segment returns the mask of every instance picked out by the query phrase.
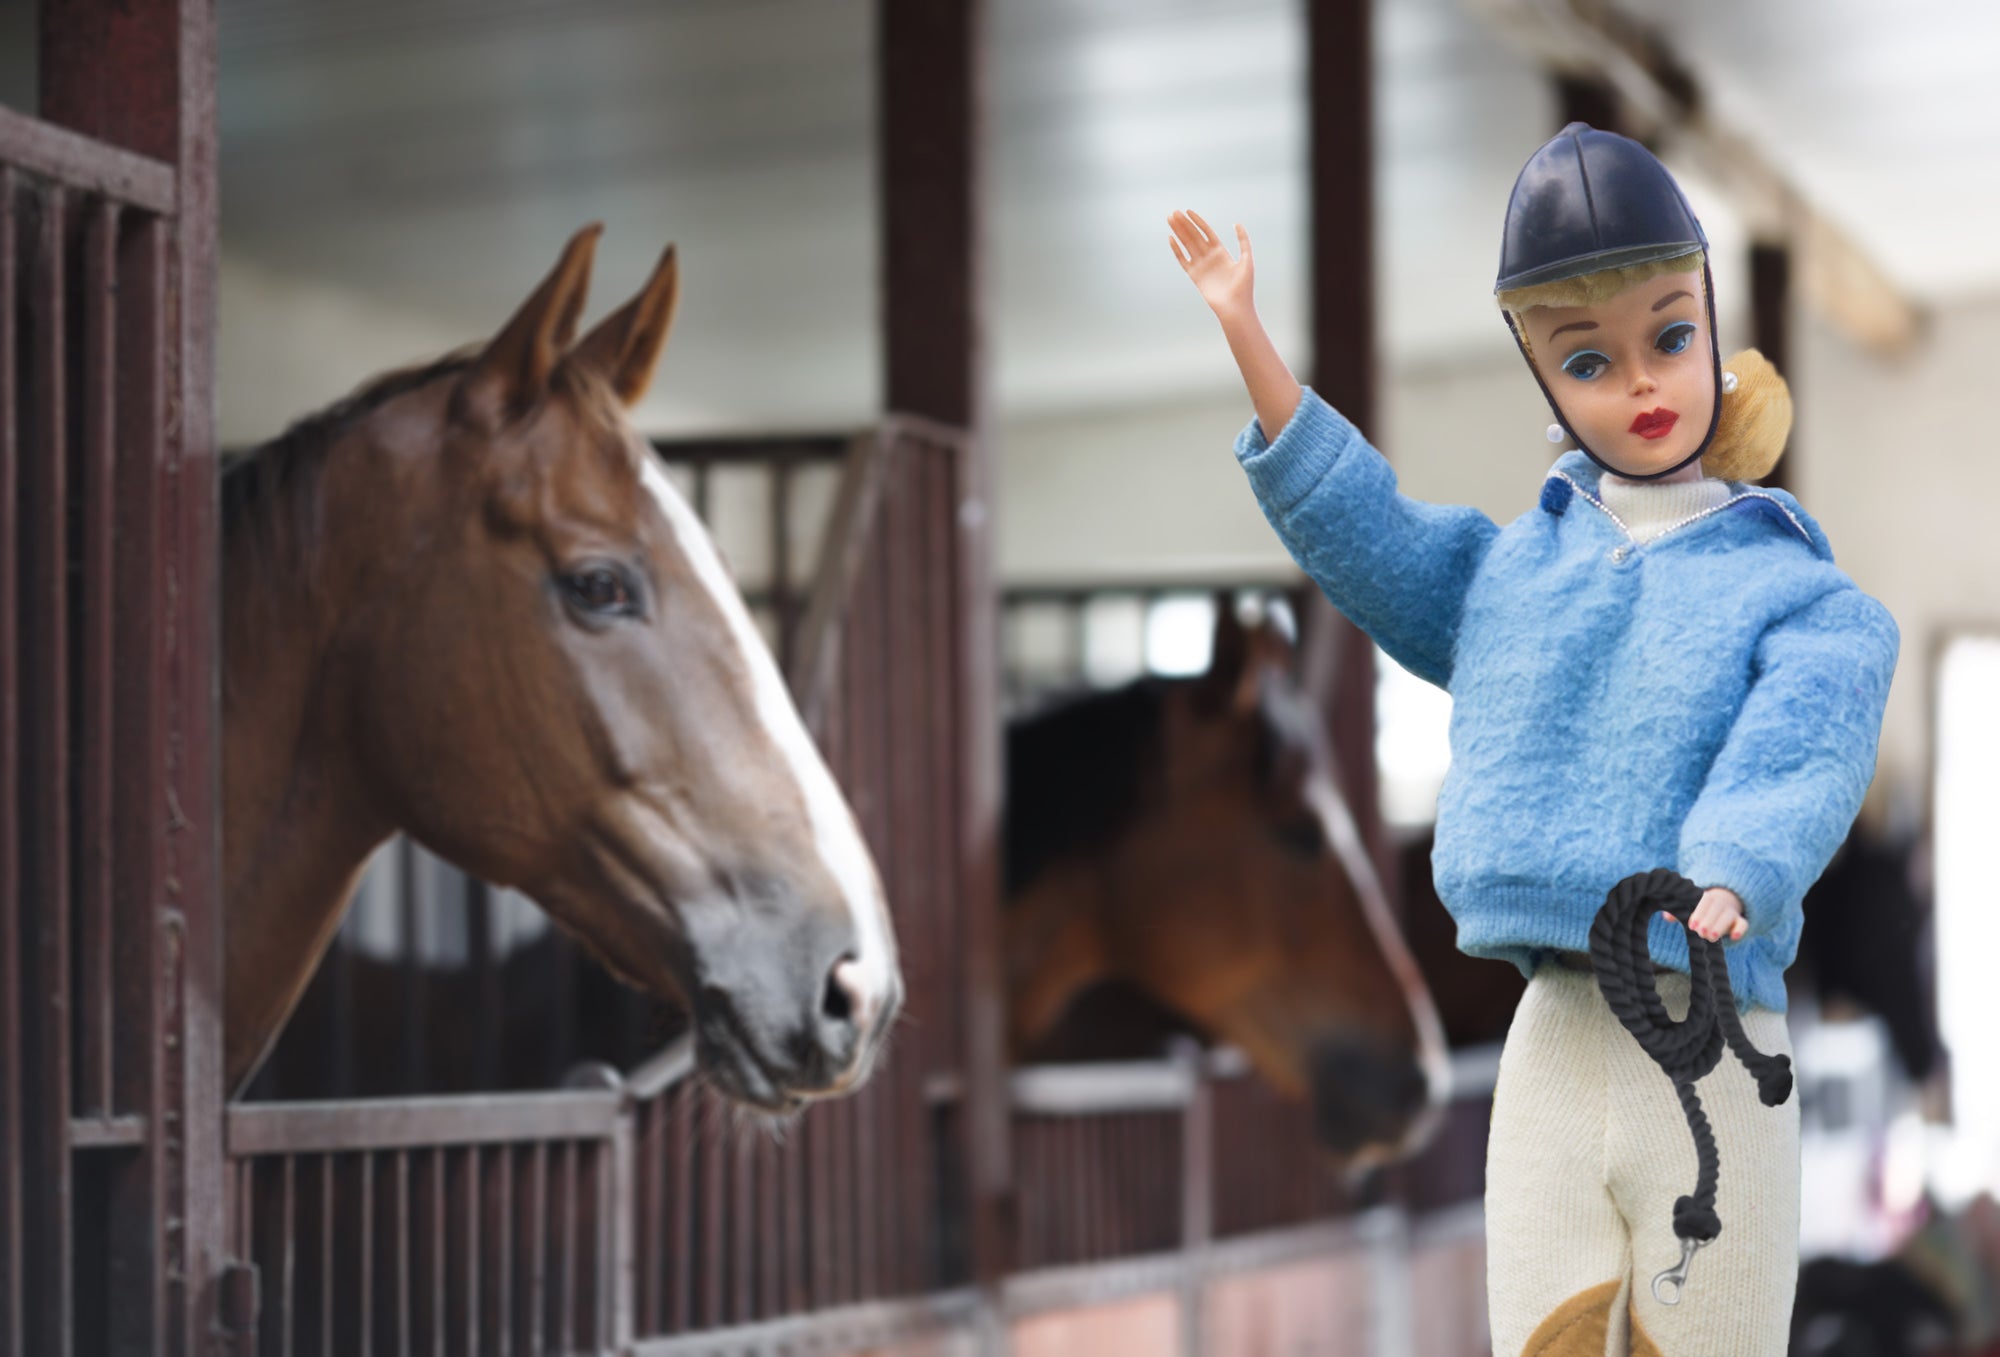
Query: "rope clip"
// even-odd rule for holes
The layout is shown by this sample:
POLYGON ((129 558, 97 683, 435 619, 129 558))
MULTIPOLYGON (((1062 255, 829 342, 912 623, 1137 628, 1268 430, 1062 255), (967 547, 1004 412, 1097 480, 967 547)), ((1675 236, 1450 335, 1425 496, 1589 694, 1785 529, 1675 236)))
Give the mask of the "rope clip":
POLYGON ((1655 1276, 1652 1282, 1652 1290, 1656 1299, 1663 1305, 1677 1305, 1680 1300, 1692 1258, 1698 1249, 1708 1242, 1690 1237, 1682 1239, 1682 1255, 1677 1265, 1655 1276), (1670 1288, 1663 1293, 1662 1286, 1664 1282, 1670 1288))

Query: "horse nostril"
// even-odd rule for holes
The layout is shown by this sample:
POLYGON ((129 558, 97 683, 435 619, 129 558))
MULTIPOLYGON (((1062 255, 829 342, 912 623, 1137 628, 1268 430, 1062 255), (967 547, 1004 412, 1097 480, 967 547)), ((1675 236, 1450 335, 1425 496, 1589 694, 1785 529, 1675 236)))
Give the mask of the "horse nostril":
POLYGON ((855 997, 849 988, 848 977, 842 973, 854 965, 852 956, 844 956, 828 971, 822 1001, 822 1015, 833 1022, 844 1025, 853 1021, 856 1006, 855 997))

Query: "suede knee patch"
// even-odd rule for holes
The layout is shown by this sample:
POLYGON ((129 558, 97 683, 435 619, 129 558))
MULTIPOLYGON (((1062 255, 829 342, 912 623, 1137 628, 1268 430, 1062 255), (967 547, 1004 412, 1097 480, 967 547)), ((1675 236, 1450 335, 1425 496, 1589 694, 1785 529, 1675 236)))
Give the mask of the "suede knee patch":
MULTIPOLYGON (((1621 1284, 1617 1279, 1583 1290, 1562 1303, 1539 1324, 1525 1346, 1521 1357, 1603 1357, 1609 1333, 1611 1311, 1621 1284)), ((1628 1308, 1630 1344, 1628 1357, 1664 1357, 1659 1347, 1641 1327, 1635 1306, 1628 1308)))
POLYGON ((1565 1300, 1538 1325, 1523 1349, 1522 1357, 1604 1357, 1611 1311, 1621 1284, 1617 1278, 1582 1291, 1565 1300))

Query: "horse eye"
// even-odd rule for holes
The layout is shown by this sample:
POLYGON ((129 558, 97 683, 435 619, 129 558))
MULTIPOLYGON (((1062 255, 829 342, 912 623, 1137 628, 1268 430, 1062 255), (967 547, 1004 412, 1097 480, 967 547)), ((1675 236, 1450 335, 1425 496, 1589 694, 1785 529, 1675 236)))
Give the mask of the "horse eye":
POLYGON ((570 573, 563 578, 564 589, 570 599, 579 609, 592 614, 606 616, 625 614, 633 612, 633 599, 625 581, 616 570, 605 566, 594 566, 570 573))

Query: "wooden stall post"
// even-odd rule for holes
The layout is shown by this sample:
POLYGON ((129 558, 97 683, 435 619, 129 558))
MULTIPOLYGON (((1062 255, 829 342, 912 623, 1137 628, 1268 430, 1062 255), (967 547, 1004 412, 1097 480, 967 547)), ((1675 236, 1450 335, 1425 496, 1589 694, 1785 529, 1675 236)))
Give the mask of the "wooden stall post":
POLYGON ((117 1351, 209 1352, 216 1331, 218 1284, 224 1270, 218 797, 217 528, 213 360, 216 260, 215 14, 213 0, 42 0, 39 92, 44 119, 173 168, 173 204, 155 227, 136 223, 111 246, 121 282, 116 434, 120 672, 113 714, 120 782, 109 823, 85 828, 111 837, 118 953, 112 962, 121 1034, 117 1072, 117 1105, 137 1127, 107 1183, 107 1259, 90 1259, 117 1293, 105 1338, 117 1351))
POLYGON ((978 55, 982 0, 881 0, 877 11, 885 408, 892 413, 920 415, 969 432, 957 486, 957 729, 963 760, 958 817, 965 1002, 965 1128, 973 1271, 982 1287, 997 1287, 1013 1256, 1008 1104, 1004 1065, 1004 1013, 998 937, 998 821, 1000 792, 997 649, 989 454, 985 438, 979 184, 984 77, 978 55))
MULTIPOLYGON (((1784 242, 1754 241, 1749 252, 1752 317, 1751 343, 1774 365, 1791 386, 1795 411, 1798 397, 1797 379, 1790 362, 1791 250, 1784 242)), ((1778 465, 1759 483, 1790 490, 1796 488, 1797 441, 1795 433, 1778 465)))
MULTIPOLYGON (((1372 10, 1370 0, 1312 0, 1308 7, 1309 246, 1312 262, 1311 320, 1313 387, 1364 432, 1379 438, 1375 317, 1372 10)), ((1391 903, 1401 900, 1395 858, 1380 811, 1375 757, 1374 646, 1314 589, 1303 629, 1310 645, 1334 644, 1331 683, 1316 695, 1323 704, 1346 799, 1391 903)))

